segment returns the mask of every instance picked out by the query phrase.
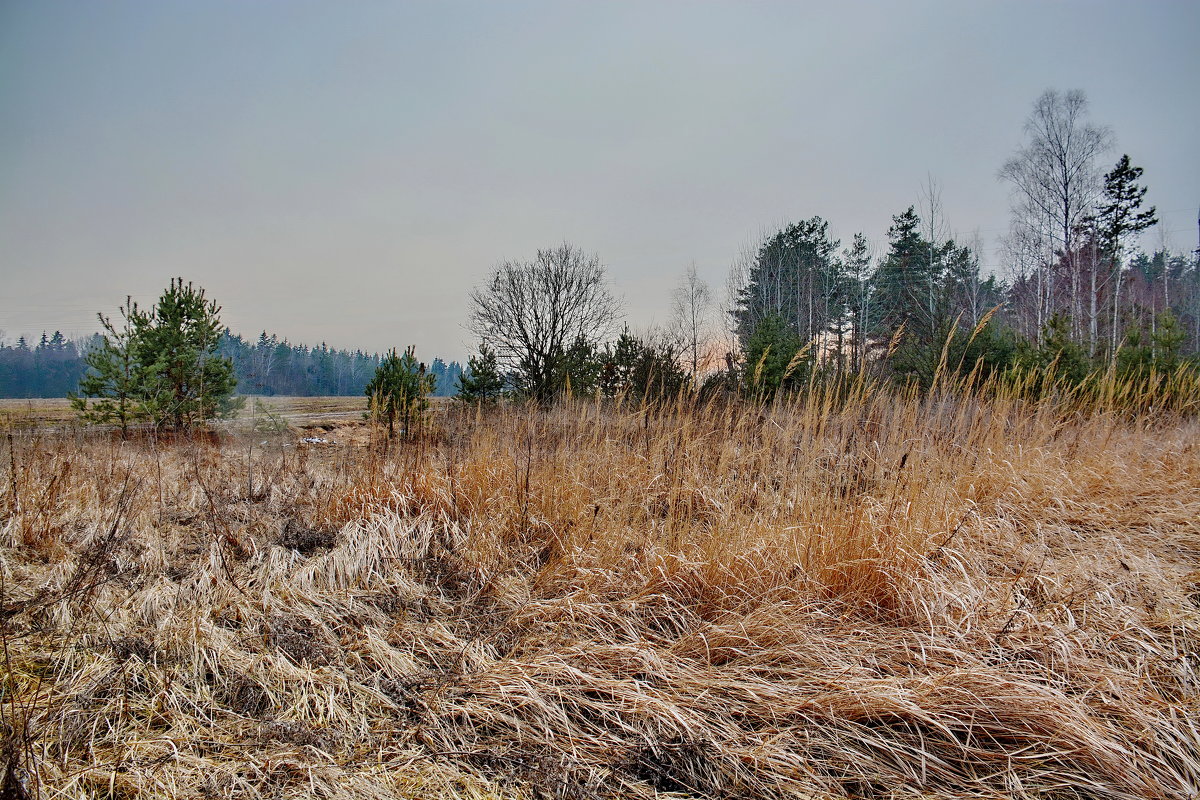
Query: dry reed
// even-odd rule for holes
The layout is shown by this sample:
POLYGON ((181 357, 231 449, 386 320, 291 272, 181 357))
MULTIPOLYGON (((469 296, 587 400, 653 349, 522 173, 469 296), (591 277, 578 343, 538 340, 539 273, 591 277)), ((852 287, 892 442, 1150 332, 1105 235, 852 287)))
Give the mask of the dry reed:
POLYGON ((644 409, 574 401, 550 411, 445 409, 428 434, 406 445, 320 448, 226 436, 215 442, 120 442, 94 432, 16 433, 7 439, 0 499, 6 786, 12 797, 432 797, 455 798, 730 797, 1195 797, 1200 790, 1200 447, 1196 422, 1162 415, 1137 419, 990 394, 893 392, 861 385, 763 409, 717 404, 644 409))

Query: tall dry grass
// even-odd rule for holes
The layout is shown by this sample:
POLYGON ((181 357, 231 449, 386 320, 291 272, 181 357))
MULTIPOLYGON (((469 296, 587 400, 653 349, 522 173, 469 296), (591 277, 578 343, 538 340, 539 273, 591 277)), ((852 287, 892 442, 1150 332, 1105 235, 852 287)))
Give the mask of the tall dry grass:
POLYGON ((893 392, 860 383, 764 409, 716 404, 645 409, 576 402, 553 409, 446 410, 425 436, 406 444, 313 448, 227 436, 209 442, 120 442, 96 433, 9 436, 0 495, 6 785, 39 797, 560 797, 1195 797, 1200 789, 1200 448, 1197 423, 1164 415, 1134 418, 1070 403, 1025 404, 1017 393, 893 392))

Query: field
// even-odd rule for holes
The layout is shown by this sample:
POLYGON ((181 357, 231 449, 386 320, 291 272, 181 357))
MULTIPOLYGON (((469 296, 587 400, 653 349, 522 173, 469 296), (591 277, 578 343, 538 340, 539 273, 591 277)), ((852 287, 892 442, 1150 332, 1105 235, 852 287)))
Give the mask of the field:
MULTIPOLYGON (((277 414, 288 422, 297 425, 338 420, 349 420, 360 417, 366 406, 365 398, 357 396, 317 397, 292 397, 288 396, 258 397, 247 396, 235 421, 226 425, 238 428, 237 421, 253 420, 256 415, 262 418, 266 413, 277 414)), ((51 426, 68 426, 75 423, 76 415, 66 398, 41 398, 37 399, 0 399, 0 428, 24 429, 51 426)))
POLYGON ((808 798, 849 797, 1188 798, 1200 790, 1200 427, 1194 419, 1073 409, 998 397, 905 394, 861 386, 847 396, 819 396, 766 409, 722 404, 651 409, 573 402, 549 411, 506 406, 479 412, 443 403, 418 438, 389 443, 347 409, 296 409, 293 423, 318 424, 327 443, 303 443, 312 430, 261 434, 241 425, 205 437, 129 441, 72 427, 14 429, 5 437, 0 495, 0 621, 3 638, 4 797, 235 798, 808 798))

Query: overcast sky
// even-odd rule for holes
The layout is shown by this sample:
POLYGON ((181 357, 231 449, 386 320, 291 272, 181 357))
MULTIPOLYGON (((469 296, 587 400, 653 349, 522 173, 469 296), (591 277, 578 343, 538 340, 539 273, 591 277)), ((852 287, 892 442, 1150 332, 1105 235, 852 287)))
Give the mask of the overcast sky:
POLYGON ((666 320, 671 290, 689 263, 722 291, 729 266, 745 244, 781 222, 822 215, 844 242, 859 229, 881 244, 892 216, 916 201, 928 175, 940 185, 948 225, 964 237, 980 231, 989 267, 1001 264, 995 245, 1008 220, 1008 193, 996 171, 1019 144, 1031 104, 1045 88, 1085 90, 1093 121, 1113 127, 1119 149, 1140 165, 1173 247, 1195 248, 1200 178, 1200 2, 947 2, 627 3, 61 2, 0 0, 0 326, 10 342, 20 333, 91 333, 97 310, 112 313, 128 293, 148 305, 175 274, 197 282, 222 304, 225 324, 251 338, 264 328, 295 341, 374 350, 414 343, 422 357, 463 358, 474 345, 466 324, 468 292, 502 259, 523 259, 564 239, 600 256, 635 328, 666 320))

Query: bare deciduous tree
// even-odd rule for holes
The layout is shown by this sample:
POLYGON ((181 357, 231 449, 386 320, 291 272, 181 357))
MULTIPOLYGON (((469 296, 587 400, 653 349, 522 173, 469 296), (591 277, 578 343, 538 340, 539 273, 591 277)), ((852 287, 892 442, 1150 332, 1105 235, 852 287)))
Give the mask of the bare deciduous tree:
MULTIPOLYGON (((1071 284, 1069 303, 1074 325, 1083 315, 1083 291, 1081 275, 1075 252, 1075 237, 1080 225, 1091 209, 1100 192, 1100 172, 1097 166, 1097 158, 1111 147, 1112 135, 1107 128, 1086 122, 1087 102, 1085 94, 1078 89, 1065 92, 1047 90, 1037 100, 1025 126, 1028 141, 1000 170, 999 177, 1014 186, 1014 216, 1022 220, 1021 226, 1028 231, 1041 230, 1048 238, 1047 251, 1061 251, 1071 284)), ((1036 282, 1039 288, 1039 327, 1046 317, 1041 308, 1043 302, 1052 301, 1054 258, 1050 257, 1040 264, 1036 282)), ((1098 338, 1097 286, 1093 270, 1088 307, 1089 337, 1093 346, 1098 338)))
POLYGON ((711 293, 709 287, 698 275, 694 263, 688 267, 674 293, 672 300, 672 316, 670 328, 671 334, 678 340, 680 353, 690 362, 692 379, 697 380, 702 353, 707 339, 708 314, 711 303, 711 293))
POLYGON ((476 335, 496 352, 498 361, 505 370, 514 373, 522 390, 543 404, 549 404, 565 385, 564 356, 576 342, 595 343, 609 331, 620 310, 620 304, 609 291, 606 273, 598 258, 565 242, 553 249, 539 250, 532 262, 505 261, 499 265, 486 285, 471 292, 470 328, 476 335))

